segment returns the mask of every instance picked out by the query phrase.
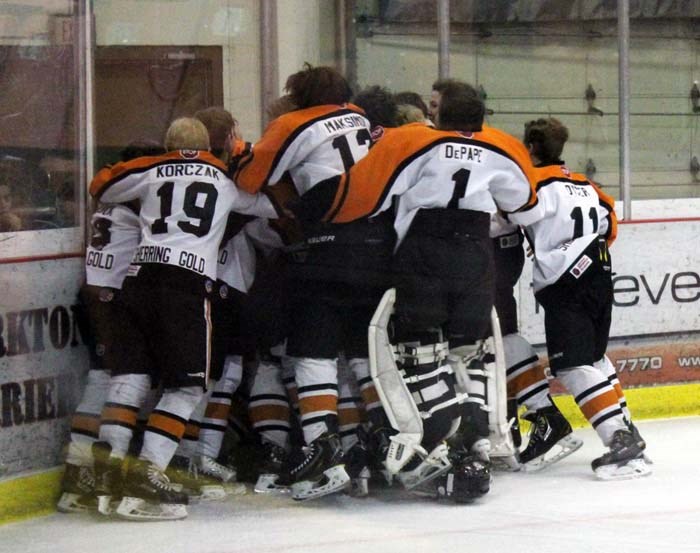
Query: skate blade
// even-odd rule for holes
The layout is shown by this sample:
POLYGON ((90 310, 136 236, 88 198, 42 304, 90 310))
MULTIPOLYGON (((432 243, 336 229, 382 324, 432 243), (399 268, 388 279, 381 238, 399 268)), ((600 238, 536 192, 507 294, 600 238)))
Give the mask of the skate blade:
POLYGON ((219 501, 225 499, 227 494, 225 489, 223 485, 213 484, 208 485, 203 485, 199 488, 199 492, 198 496, 199 501, 219 501))
POLYGON ((70 514, 75 513, 83 513, 95 508, 97 506, 93 503, 92 505, 83 502, 84 496, 80 494, 70 493, 64 492, 61 496, 56 507, 59 512, 70 514))
POLYGON ((289 486, 280 485, 276 483, 279 478, 279 475, 273 474, 260 474, 254 488, 254 492, 256 493, 272 495, 284 495, 289 494, 291 490, 289 486))
POLYGON ((231 482, 224 483, 223 487, 227 495, 244 495, 248 493, 247 487, 244 483, 240 482, 230 481, 231 482))
POLYGON ((148 502, 143 499, 132 497, 124 497, 117 508, 116 513, 119 517, 127 520, 140 521, 148 521, 177 520, 186 518, 188 513, 185 505, 179 504, 153 504, 148 502))
POLYGON ((101 496, 97 496, 97 510, 99 514, 106 516, 110 516, 114 513, 115 509, 115 505, 112 500, 112 496, 106 495, 101 496))
POLYGON ((544 454, 535 458, 528 462, 521 465, 523 472, 537 472, 561 460, 570 455, 582 447, 583 441, 571 433, 560 440, 548 451, 544 454))
POLYGON ((514 455, 510 455, 506 456, 501 456, 491 457, 490 461, 492 470, 504 472, 517 472, 521 470, 522 466, 514 455))
POLYGON ((325 470, 319 482, 326 482, 321 485, 313 481, 303 481, 292 484, 292 499, 300 501, 318 498, 327 495, 343 490, 350 482, 350 478, 345 470, 344 465, 339 465, 325 470))
POLYGON ((597 478, 604 481, 620 480, 635 479, 650 475, 652 471, 651 467, 645 462, 644 458, 637 458, 629 461, 623 465, 608 465, 599 467, 594 471, 597 478))

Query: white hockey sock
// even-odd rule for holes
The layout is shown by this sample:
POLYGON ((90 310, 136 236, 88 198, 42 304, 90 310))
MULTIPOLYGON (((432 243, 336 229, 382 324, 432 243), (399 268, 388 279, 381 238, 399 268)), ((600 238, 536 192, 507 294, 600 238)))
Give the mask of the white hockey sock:
POLYGON ((537 354, 532 346, 521 335, 513 333, 503 337, 503 343, 505 356, 508 393, 509 398, 515 396, 518 406, 525 405, 528 410, 534 411, 552 405, 549 384, 537 354))
POLYGON ((609 445, 613 434, 617 429, 627 429, 622 411, 619 406, 617 395, 604 374, 598 369, 589 365, 585 365, 558 371, 557 376, 571 394, 584 415, 596 431, 605 445, 609 445))
POLYGON ((139 458, 147 460, 159 467, 161 470, 165 470, 176 450, 179 442, 184 433, 186 424, 203 395, 203 389, 198 386, 165 390, 160 400, 149 418, 144 436, 144 441, 139 458))
MULTIPOLYGON (((289 436, 291 428, 291 407, 285 386, 282 380, 282 370, 280 364, 272 360, 263 360, 258 364, 249 395, 248 414, 252 426, 264 441, 270 442, 286 449, 289 447, 289 436)), ((290 376, 292 383, 294 376, 290 376)))
POLYGON ((594 367, 598 368, 607 378, 610 383, 613 387, 618 397, 618 402, 623 413, 626 418, 631 422, 631 416, 622 387, 618 378, 615 367, 607 356, 605 354, 602 359, 594 363, 594 367))
POLYGON ((132 438, 139 410, 150 390, 150 379, 148 375, 128 374, 111 377, 106 401, 103 409, 99 435, 100 441, 106 441, 112 446, 111 456, 123 459, 126 455, 132 438))
POLYGON ((337 359, 313 358, 294 358, 295 378, 297 389, 302 426, 305 440, 308 445, 329 430, 327 423, 329 418, 337 418, 338 383, 337 376, 337 359))
POLYGON ((241 382, 243 370, 241 355, 228 355, 225 361, 223 375, 219 381, 211 384, 212 389, 200 426, 199 438, 197 446, 197 453, 203 455, 214 458, 218 457, 226 428, 231 406, 233 393, 237 390, 241 382))
POLYGON ((67 451, 66 462, 70 464, 82 466, 91 466, 93 461, 91 449, 92 444, 98 439, 101 413, 109 391, 110 377, 108 372, 104 370, 89 370, 87 377, 87 382, 80 402, 71 420, 71 436, 67 451))

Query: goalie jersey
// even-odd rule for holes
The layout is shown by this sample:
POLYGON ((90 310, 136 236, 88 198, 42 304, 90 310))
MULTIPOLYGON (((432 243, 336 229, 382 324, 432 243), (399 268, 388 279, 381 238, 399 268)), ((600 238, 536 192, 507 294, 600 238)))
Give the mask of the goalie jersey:
POLYGON ((180 267, 212 279, 217 277, 217 255, 230 211, 265 217, 276 217, 277 213, 267 197, 248 194, 239 190, 226 175, 226 167, 208 151, 177 150, 163 155, 139 158, 102 169, 90 184, 90 194, 103 202, 116 203, 139 200, 140 212, 141 240, 132 260, 133 264, 154 263, 180 267))
POLYGON ((512 214, 509 219, 525 227, 527 237, 533 248, 535 259, 533 271, 534 292, 556 282, 566 271, 576 271, 576 264, 587 247, 600 236, 605 237, 609 246, 615 240, 617 233, 617 221, 614 209, 614 200, 583 175, 570 172, 566 165, 550 165, 534 169, 537 182, 536 188, 538 199, 537 205, 526 212, 512 214))
POLYGON ((331 208, 323 220, 339 223, 349 222, 363 216, 374 216, 393 209, 395 214, 395 226, 399 243, 407 233, 413 219, 420 209, 440 208, 469 210, 493 214, 498 210, 508 213, 530 209, 537 199, 530 181, 532 168, 528 153, 523 144, 513 137, 501 131, 486 127, 480 132, 468 133, 435 130, 420 123, 413 123, 393 130, 390 136, 378 142, 366 157, 355 165, 348 173, 337 179, 337 188, 331 208))

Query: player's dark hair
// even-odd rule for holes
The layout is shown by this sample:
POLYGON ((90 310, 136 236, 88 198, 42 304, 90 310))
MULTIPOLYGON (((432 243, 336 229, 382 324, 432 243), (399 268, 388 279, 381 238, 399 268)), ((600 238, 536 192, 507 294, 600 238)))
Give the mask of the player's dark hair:
POLYGON ((536 156, 543 165, 561 163, 561 156, 564 145, 569 137, 568 128, 555 118, 542 118, 526 122, 523 142, 530 150, 533 155, 536 156))
POLYGON ((444 90, 448 87, 455 86, 464 86, 462 85, 470 86, 464 82, 457 79, 451 78, 445 78, 434 81, 432 86, 432 90, 436 91, 442 94, 444 90))
POLYGON ((428 108, 426 104, 418 93, 410 91, 404 91, 395 94, 394 97, 397 104, 405 104, 412 105, 419 108, 423 114, 426 119, 428 116, 428 108))
POLYGON ((352 102, 363 109, 372 127, 380 126, 385 127, 396 127, 398 110, 394 95, 387 88, 376 85, 365 88, 352 98, 352 102))
POLYGON ((438 115, 438 128, 442 130, 455 130, 476 132, 481 131, 485 114, 485 106, 476 89, 467 83, 454 80, 449 83, 440 91, 441 97, 438 115))
POLYGON ((150 140, 135 140, 130 143, 120 151, 120 160, 125 162, 138 157, 147 156, 154 156, 164 154, 166 151, 164 147, 156 141, 150 140))
POLYGON ((314 67, 307 63, 302 70, 289 76, 286 82, 285 89, 288 93, 294 105, 301 109, 319 105, 333 104, 338 105, 348 102, 352 95, 352 91, 346 79, 335 68, 324 66, 314 67))

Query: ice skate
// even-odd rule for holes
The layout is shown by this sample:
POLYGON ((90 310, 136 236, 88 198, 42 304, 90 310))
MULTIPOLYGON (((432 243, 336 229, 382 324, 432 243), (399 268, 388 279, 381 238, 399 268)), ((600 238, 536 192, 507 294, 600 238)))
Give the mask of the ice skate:
POLYGON ((97 505, 97 500, 95 494, 95 478, 93 468, 88 466, 82 466, 66 463, 61 485, 62 494, 57 504, 57 511, 65 513, 78 513, 96 509, 97 505))
POLYGON ((344 454, 343 459, 346 471, 350 478, 350 485, 346 490, 349 495, 356 497, 366 497, 369 493, 369 482, 371 474, 369 467, 369 453, 366 447, 362 441, 359 441, 354 445, 344 454))
POLYGON ((184 493, 176 491, 172 486, 167 476, 156 465, 144 460, 136 459, 131 462, 127 473, 123 492, 124 496, 116 510, 116 514, 122 518, 139 521, 174 520, 185 518, 187 514, 188 495, 184 493))
POLYGON ((210 477, 200 474, 198 464, 193 459, 177 455, 172 458, 166 470, 166 475, 170 482, 170 487, 187 495, 193 502, 202 501, 223 500, 226 496, 226 492, 221 482, 210 477))
POLYGON ((211 457, 204 455, 200 455, 193 458, 198 470, 198 476, 204 480, 208 479, 212 481, 212 485, 216 483, 220 484, 228 495, 243 495, 248 492, 244 484, 236 481, 237 474, 235 470, 220 463, 211 457))
POLYGON ((324 434, 304 449, 303 459, 295 466, 291 468, 290 475, 294 480, 292 487, 292 498, 296 500, 304 500, 313 499, 341 491, 350 484, 350 478, 342 461, 342 450, 339 437, 335 434, 324 434))
POLYGON ((284 448, 270 442, 263 442, 262 447, 263 452, 260 467, 260 472, 254 487, 254 492, 259 493, 277 495, 287 494, 291 491, 287 465, 288 461, 288 455, 284 448))
POLYGON ((645 462, 644 455, 645 443, 639 434, 626 429, 619 429, 613 435, 610 450, 599 458, 594 459, 591 466, 596 476, 602 480, 622 480, 642 477, 651 474, 651 467, 645 462))
POLYGON ((98 512, 103 515, 110 515, 113 513, 116 503, 120 499, 122 479, 122 460, 118 458, 110 456, 112 448, 107 442, 96 442, 92 447, 94 462, 94 469, 95 481, 94 492, 96 499, 98 512))
POLYGON ((527 446, 520 454, 520 461, 522 470, 529 472, 539 471, 573 453, 583 445, 582 440, 573 435, 571 426, 555 405, 537 410, 533 413, 524 414, 524 418, 532 423, 527 446))

